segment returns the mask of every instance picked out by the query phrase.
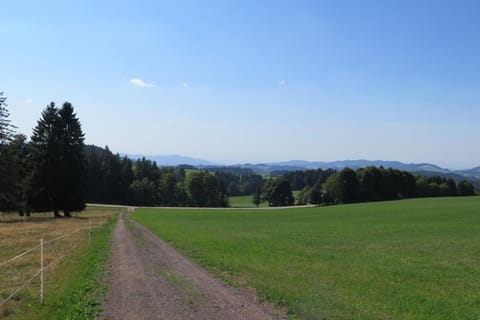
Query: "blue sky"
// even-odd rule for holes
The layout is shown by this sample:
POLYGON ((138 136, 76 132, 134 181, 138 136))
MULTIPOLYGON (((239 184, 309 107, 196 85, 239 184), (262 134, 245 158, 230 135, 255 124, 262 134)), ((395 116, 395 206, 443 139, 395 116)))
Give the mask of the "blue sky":
POLYGON ((480 165, 479 131, 480 107, 480 1, 474 1, 213 1, 8 1, 3 1, 0 13, 0 89, 7 96, 12 120, 22 133, 30 134, 44 107, 51 101, 73 103, 86 133, 86 142, 109 147, 115 152, 153 154, 180 154, 226 162, 256 162, 298 159, 313 160, 369 159, 396 160, 408 162, 431 162, 451 168, 466 168, 480 165))

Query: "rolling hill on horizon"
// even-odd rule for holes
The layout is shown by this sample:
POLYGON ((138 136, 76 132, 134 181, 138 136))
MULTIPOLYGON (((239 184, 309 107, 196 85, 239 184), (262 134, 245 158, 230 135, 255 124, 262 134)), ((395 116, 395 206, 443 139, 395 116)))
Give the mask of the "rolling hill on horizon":
POLYGON ((473 179, 480 179, 480 166, 469 169, 459 170, 453 170, 429 163, 406 163, 398 161, 370 160, 363 159, 353 160, 343 160, 327 162, 325 161, 316 161, 296 160, 272 162, 260 163, 242 163, 229 165, 214 161, 179 155, 152 155, 130 154, 120 154, 123 156, 127 156, 133 159, 139 159, 143 157, 155 162, 160 166, 170 166, 187 165, 204 168, 227 167, 249 169, 255 172, 269 174, 269 173, 312 169, 335 169, 340 170, 346 167, 354 169, 371 166, 390 168, 431 175, 436 174, 444 176, 449 176, 457 180, 463 177, 473 179))

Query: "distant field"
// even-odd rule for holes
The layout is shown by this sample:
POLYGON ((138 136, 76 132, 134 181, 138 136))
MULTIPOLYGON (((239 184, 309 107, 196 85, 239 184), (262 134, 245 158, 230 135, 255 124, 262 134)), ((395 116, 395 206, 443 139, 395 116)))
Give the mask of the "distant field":
MULTIPOLYGON (((255 208, 256 206, 252 202, 253 195, 248 195, 246 196, 239 196, 229 197, 230 206, 233 208, 255 208)), ((259 207, 268 207, 268 203, 266 202, 262 202, 259 207)), ((294 191, 292 192, 295 198, 296 199, 299 192, 301 191, 294 191)))
POLYGON ((44 246, 44 266, 49 268, 45 271, 45 298, 43 306, 39 302, 40 282, 39 275, 11 300, 0 307, 0 318, 11 319, 54 319, 91 318, 98 311, 97 300, 101 290, 96 281, 98 274, 102 269, 102 262, 109 258, 110 246, 110 238, 116 215, 122 210, 119 208, 89 207, 86 211, 71 218, 54 219, 51 214, 34 214, 29 218, 22 218, 15 214, 0 213, 0 303, 35 274, 40 269, 40 252, 39 248, 10 263, 4 264, 8 260, 37 245, 42 237, 45 242, 53 239, 60 238, 44 246), (88 241, 89 225, 91 225, 91 237, 88 241))
POLYGON ((256 289, 260 297, 286 307, 288 315, 292 319, 480 319, 480 197, 464 198, 435 198, 324 207, 275 210, 196 210, 140 209, 132 217, 150 228, 161 237, 168 240, 214 273, 232 283, 245 284, 256 289))
MULTIPOLYGON (((253 196, 251 195, 247 195, 249 196, 239 196, 229 197, 230 206, 234 208, 254 208, 257 206, 252 202, 253 196)), ((260 207, 265 207, 269 206, 267 202, 260 203, 260 207)))

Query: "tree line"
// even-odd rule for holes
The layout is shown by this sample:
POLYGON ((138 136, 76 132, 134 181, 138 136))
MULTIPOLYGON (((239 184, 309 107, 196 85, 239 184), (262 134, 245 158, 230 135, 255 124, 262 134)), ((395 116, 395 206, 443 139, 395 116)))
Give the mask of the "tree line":
POLYGON ((347 168, 337 172, 332 170, 306 170, 311 172, 295 172, 284 175, 284 179, 304 182, 305 186, 298 196, 297 204, 330 204, 390 200, 420 197, 459 196, 469 196, 475 194, 474 185, 465 179, 457 183, 450 178, 435 176, 414 175, 410 172, 388 168, 370 166, 354 170, 347 168), (300 178, 313 176, 316 171, 317 181, 300 178))

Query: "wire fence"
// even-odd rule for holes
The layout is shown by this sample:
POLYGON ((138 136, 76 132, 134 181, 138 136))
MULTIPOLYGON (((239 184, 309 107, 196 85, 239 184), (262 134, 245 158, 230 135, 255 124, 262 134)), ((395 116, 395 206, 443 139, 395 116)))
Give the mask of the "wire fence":
POLYGON ((0 308, 1 308, 14 298, 24 289, 36 279, 40 279, 39 288, 39 295, 40 303, 44 302, 45 287, 44 274, 45 272, 61 261, 75 250, 78 246, 81 240, 87 240, 89 245, 93 229, 105 224, 110 221, 110 217, 105 216, 100 219, 95 219, 94 224, 92 226, 92 219, 88 218, 88 226, 79 228, 67 234, 63 234, 52 239, 45 241, 43 238, 39 239, 39 243, 27 249, 15 256, 7 260, 0 263, 0 272, 6 268, 13 267, 15 263, 29 254, 33 254, 39 251, 39 256, 37 262, 37 268, 28 275, 23 277, 20 285, 13 289, 4 299, 0 301, 0 308), (66 249, 60 246, 56 246, 60 240, 74 239, 82 231, 88 231, 76 239, 77 241, 66 249), (51 254, 54 258, 47 262, 43 251, 49 247, 51 254))

